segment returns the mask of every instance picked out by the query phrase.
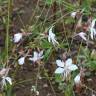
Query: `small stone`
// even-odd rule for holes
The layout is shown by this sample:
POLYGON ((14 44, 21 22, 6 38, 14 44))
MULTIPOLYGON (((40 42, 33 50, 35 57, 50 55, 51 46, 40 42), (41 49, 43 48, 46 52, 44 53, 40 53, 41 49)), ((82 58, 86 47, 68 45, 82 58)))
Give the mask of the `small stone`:
POLYGON ((48 87, 48 84, 44 84, 43 87, 46 88, 48 87))

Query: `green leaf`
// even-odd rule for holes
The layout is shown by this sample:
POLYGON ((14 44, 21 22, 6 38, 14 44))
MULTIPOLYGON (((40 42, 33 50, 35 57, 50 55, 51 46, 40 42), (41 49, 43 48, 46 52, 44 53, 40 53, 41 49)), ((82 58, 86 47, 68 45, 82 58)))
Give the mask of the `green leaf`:
POLYGON ((85 12, 86 14, 86 12, 89 13, 90 13, 91 3, 91 1, 89 0, 83 0, 82 3, 81 8, 83 8, 85 12))
POLYGON ((55 0, 44 0, 47 5, 51 5, 55 0))
POLYGON ((41 43, 41 47, 44 48, 50 48, 51 46, 51 45, 47 40, 43 39, 41 43))
POLYGON ((86 64, 87 67, 91 68, 91 70, 96 70, 96 60, 92 60, 87 63, 86 64))
POLYGON ((62 82, 62 78, 61 74, 55 74, 55 80, 57 83, 61 83, 62 82))
POLYGON ((44 61, 47 61, 49 58, 52 51, 52 48, 51 48, 47 50, 44 56, 44 61))

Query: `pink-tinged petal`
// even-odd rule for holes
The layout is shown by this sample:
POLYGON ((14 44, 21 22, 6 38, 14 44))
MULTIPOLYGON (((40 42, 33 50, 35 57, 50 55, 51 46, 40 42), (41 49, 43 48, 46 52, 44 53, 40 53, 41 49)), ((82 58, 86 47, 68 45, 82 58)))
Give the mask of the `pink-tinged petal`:
POLYGON ((86 41, 87 39, 86 38, 86 34, 83 32, 81 32, 77 34, 82 38, 82 39, 86 41))
POLYGON ((74 71, 79 68, 74 64, 70 64, 72 65, 68 66, 68 69, 72 71, 74 71))
POLYGON ((43 49, 41 52, 40 50, 39 57, 42 57, 43 53, 43 49))
POLYGON ((2 68, 4 69, 0 70, 0 76, 3 76, 8 73, 9 69, 10 68, 2 68))
POLYGON ((66 66, 70 66, 72 63, 72 59, 70 58, 65 61, 66 66))
POLYGON ((34 52, 34 56, 28 59, 34 62, 36 62, 36 61, 41 59, 45 56, 41 56, 43 55, 43 51, 42 51, 39 53, 35 51, 34 52))
POLYGON ((56 60, 56 62, 57 66, 62 67, 64 67, 64 62, 60 60, 56 60))
POLYGON ((75 18, 75 17, 77 13, 78 12, 72 12, 71 15, 71 17, 75 18))
POLYGON ((64 71, 64 69, 60 67, 58 67, 55 71, 56 74, 62 74, 64 71))

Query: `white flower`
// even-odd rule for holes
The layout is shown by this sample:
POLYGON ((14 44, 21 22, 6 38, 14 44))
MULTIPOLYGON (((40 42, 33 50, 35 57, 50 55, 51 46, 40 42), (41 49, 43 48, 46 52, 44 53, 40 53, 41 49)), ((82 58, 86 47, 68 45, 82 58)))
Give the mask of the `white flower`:
POLYGON ((36 96, 39 96, 40 92, 39 94, 39 91, 36 91, 36 96))
POLYGON ((90 34, 92 40, 96 34, 96 28, 95 27, 96 19, 92 20, 91 26, 89 28, 91 33, 90 34))
POLYGON ((91 39, 93 39, 96 34, 96 29, 94 28, 90 28, 91 35, 90 33, 91 39))
POLYGON ((23 34, 21 33, 16 33, 15 35, 14 33, 14 38, 13 39, 14 43, 18 43, 22 38, 23 34))
POLYGON ((25 62, 25 57, 21 57, 18 61, 19 66, 20 65, 23 65, 25 62))
POLYGON ((36 91, 36 86, 33 85, 31 89, 31 91, 37 92, 36 91))
POLYGON ((80 84, 81 83, 80 74, 78 74, 74 79, 75 84, 80 84))
POLYGON ((28 59, 34 62, 36 62, 38 60, 43 59, 44 55, 43 57, 43 51, 38 52, 34 51, 34 56, 31 58, 28 59))
POLYGON ((76 35, 78 35, 84 40, 86 41, 87 40, 86 35, 84 32, 81 32, 76 35))
POLYGON ((35 92, 36 94, 36 96, 40 95, 39 94, 39 92, 36 87, 37 86, 32 86, 31 91, 35 92))
POLYGON ((72 12, 71 15, 71 17, 75 18, 75 17, 77 13, 78 12, 72 12))
POLYGON ((91 27, 94 27, 95 25, 96 19, 93 19, 91 25, 91 27))
POLYGON ((74 64, 72 64, 72 59, 70 58, 68 59, 64 62, 60 60, 56 60, 56 63, 58 67, 55 71, 56 74, 63 74, 65 78, 66 77, 71 73, 69 72, 74 71, 79 68, 74 64))
POLYGON ((58 44, 59 44, 56 40, 55 35, 52 31, 53 25, 49 30, 48 41, 53 43, 53 45, 58 44))
POLYGON ((2 79, 2 87, 6 86, 6 85, 8 82, 11 86, 12 84, 12 79, 9 77, 3 76, 2 79))

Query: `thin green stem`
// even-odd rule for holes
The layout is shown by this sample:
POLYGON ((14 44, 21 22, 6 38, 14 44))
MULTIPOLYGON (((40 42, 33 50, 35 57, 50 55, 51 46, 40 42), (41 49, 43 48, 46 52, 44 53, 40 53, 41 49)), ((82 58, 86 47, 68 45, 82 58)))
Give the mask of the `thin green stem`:
POLYGON ((9 56, 8 52, 9 48, 8 49, 9 43, 9 33, 10 21, 10 10, 11 4, 11 0, 8 0, 8 12, 7 19, 6 32, 6 44, 5 42, 6 46, 6 61, 7 59, 6 65, 8 65, 8 54, 9 56))

